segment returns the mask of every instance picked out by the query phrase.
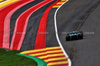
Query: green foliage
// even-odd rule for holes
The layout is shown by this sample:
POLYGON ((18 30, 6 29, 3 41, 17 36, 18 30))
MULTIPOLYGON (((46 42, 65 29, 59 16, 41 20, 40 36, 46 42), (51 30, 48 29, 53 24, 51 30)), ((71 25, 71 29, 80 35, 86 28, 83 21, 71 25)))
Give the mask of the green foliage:
POLYGON ((27 58, 23 56, 16 55, 16 53, 20 53, 21 51, 10 50, 0 49, 0 66, 37 66, 37 64, 34 60, 27 58))

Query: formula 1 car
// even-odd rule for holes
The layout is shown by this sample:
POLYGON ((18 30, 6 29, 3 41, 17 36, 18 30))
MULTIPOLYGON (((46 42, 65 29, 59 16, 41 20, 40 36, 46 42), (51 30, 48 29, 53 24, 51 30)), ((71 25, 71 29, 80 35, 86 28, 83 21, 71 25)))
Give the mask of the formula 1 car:
POLYGON ((66 41, 74 40, 83 39, 83 32, 81 31, 74 31, 72 32, 67 34, 66 39, 66 41))

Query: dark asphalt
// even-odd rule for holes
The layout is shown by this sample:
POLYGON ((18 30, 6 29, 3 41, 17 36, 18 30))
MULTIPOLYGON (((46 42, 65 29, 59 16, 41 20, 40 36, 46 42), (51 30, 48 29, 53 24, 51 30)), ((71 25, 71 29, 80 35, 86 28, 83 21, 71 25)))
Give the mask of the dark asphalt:
POLYGON ((21 50, 29 50, 34 49, 35 43, 36 38, 38 29, 40 22, 42 16, 45 10, 51 5, 56 1, 54 1, 50 3, 45 6, 44 6, 31 15, 30 19, 29 20, 27 28, 25 37, 22 45, 21 50))
MULTIPOLYGON (((57 0, 55 0, 46 5, 41 8, 32 14, 29 19, 26 32, 25 37, 23 41, 23 43, 21 48, 22 52, 24 50, 30 50, 34 49, 35 41, 37 34, 37 32, 41 18, 45 10, 57 0)), ((36 0, 38 1, 34 1, 24 6, 19 9, 13 14, 11 18, 11 21, 10 26, 11 24, 10 30, 11 28, 10 37, 10 43, 12 38, 12 37, 15 25, 15 23, 18 17, 25 11, 31 7, 37 4, 42 1, 44 0, 36 0)))
POLYGON ((57 17, 57 23, 59 35, 61 42, 63 45, 66 51, 71 58, 72 62, 72 66, 99 66, 100 60, 100 34, 99 36, 100 32, 100 4, 99 0, 69 0, 69 2, 68 2, 63 6, 62 7, 58 12, 57 17), (66 41, 65 39, 67 31, 68 32, 70 32, 77 29, 77 28, 82 31, 84 32, 84 39, 80 40, 70 41, 66 41), (88 15, 85 14, 90 14, 88 15), (79 25, 82 24, 81 26, 79 25))
POLYGON ((56 9, 57 8, 53 8, 52 10, 51 8, 47 21, 47 29, 46 42, 46 47, 50 47, 59 46, 58 42, 57 41, 55 33, 55 31, 54 27, 55 29, 54 24, 54 16, 56 9))
POLYGON ((44 0, 38 0, 36 1, 31 2, 20 8, 16 11, 14 13, 11 17, 10 26, 10 44, 11 42, 11 41, 13 34, 16 21, 19 16, 25 11, 38 3, 44 0))
MULTIPOLYGON (((100 34, 99 36, 100 31, 99 28, 100 30, 99 24, 100 24, 99 20, 100 16, 100 5, 98 3, 99 0, 70 0, 63 6, 62 6, 58 12, 57 17, 57 23, 59 35, 61 42, 63 45, 66 51, 71 58, 72 62, 72 66, 99 66, 100 60, 99 62, 100 51, 99 46, 100 46, 99 42, 100 44, 99 38, 100 40, 100 34), (66 41, 65 39, 67 31, 68 32, 70 32, 77 29, 82 30, 84 33, 84 39, 82 40, 70 41, 66 41), (97 4, 99 5, 96 5, 97 4)), ((37 11, 30 17, 28 25, 27 30, 23 44, 21 50, 27 50, 34 49, 35 40, 38 28, 40 20, 46 8, 50 6, 53 2, 48 5, 43 7, 37 11)), ((46 43, 46 47, 50 47, 57 46, 59 45, 56 39, 55 31, 54 26, 54 14, 56 9, 52 9, 49 14, 47 24, 47 34, 46 43)), ((36 3, 30 3, 16 11, 13 15, 11 19, 11 36, 10 36, 11 38, 13 33, 14 27, 14 25, 16 20, 20 14, 29 8, 35 5, 36 3)), ((36 2, 38 3, 39 2, 41 1, 36 2)))

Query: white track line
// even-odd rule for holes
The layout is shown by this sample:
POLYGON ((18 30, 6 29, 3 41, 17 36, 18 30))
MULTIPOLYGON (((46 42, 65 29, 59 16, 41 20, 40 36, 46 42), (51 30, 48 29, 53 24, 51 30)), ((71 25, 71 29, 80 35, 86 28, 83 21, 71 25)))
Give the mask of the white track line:
POLYGON ((0 4, 1 4, 7 1, 8 1, 10 0, 6 0, 2 2, 0 2, 0 4))
POLYGON ((67 2, 69 1, 67 1, 61 5, 55 12, 54 19, 55 30, 56 38, 63 52, 68 60, 69 64, 68 66, 71 66, 72 64, 70 59, 68 55, 65 51, 59 38, 58 33, 57 25, 56 16, 60 8, 67 2))

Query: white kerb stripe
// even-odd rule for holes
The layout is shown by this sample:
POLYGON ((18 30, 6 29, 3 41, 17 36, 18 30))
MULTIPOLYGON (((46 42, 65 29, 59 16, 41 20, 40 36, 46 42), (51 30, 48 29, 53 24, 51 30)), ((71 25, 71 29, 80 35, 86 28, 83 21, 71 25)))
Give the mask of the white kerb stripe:
POLYGON ((55 30, 56 38, 63 52, 68 60, 69 63, 68 66, 71 66, 71 61, 68 55, 65 51, 59 38, 58 34, 57 25, 56 16, 59 9, 67 2, 69 1, 67 1, 61 5, 56 11, 54 17, 54 22, 55 30))

